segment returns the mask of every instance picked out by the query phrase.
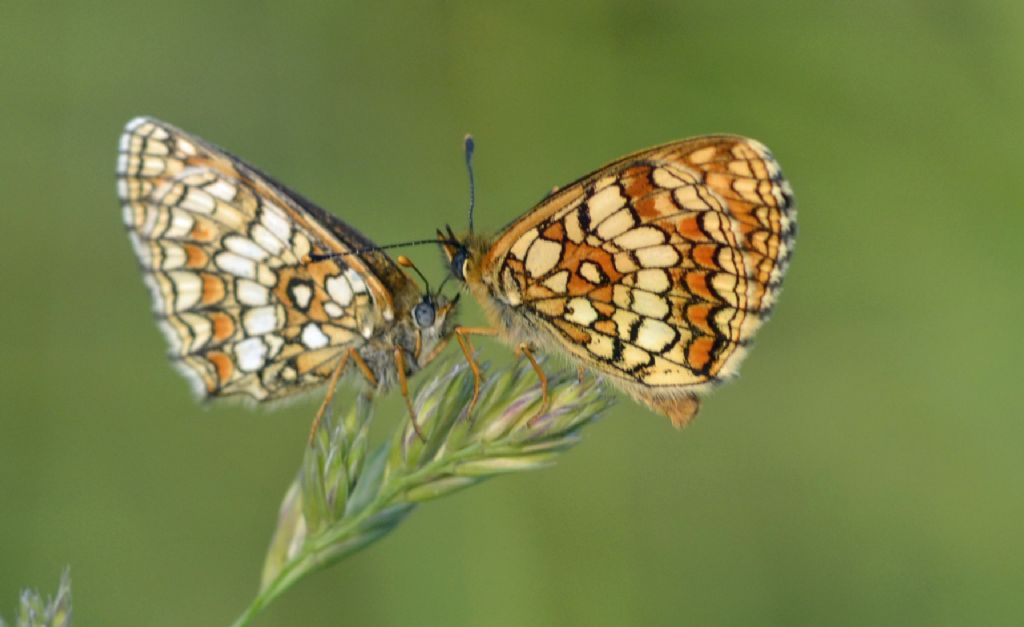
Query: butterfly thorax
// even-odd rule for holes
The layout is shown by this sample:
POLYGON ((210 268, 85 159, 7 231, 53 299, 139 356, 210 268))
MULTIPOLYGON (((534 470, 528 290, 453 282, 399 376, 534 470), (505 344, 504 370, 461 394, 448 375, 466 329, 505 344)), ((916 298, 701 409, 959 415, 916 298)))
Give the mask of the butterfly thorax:
POLYGON ((510 341, 515 343, 526 342, 533 342, 537 336, 537 330, 528 319, 515 311, 516 302, 496 284, 496 278, 493 273, 493 260, 489 256, 491 238, 472 233, 456 238, 449 229, 447 239, 448 243, 443 243, 442 247, 453 276, 464 283, 474 298, 481 306, 489 323, 510 341))
POLYGON ((357 349, 360 356, 374 375, 378 388, 387 389, 399 382, 396 366, 396 351, 401 350, 406 376, 411 376, 431 363, 440 353, 451 337, 455 325, 454 304, 441 295, 417 296, 412 307, 400 306, 396 312, 396 322, 384 331, 369 338, 364 345, 357 349), (431 319, 424 319, 423 311, 417 312, 417 305, 430 312, 431 319))

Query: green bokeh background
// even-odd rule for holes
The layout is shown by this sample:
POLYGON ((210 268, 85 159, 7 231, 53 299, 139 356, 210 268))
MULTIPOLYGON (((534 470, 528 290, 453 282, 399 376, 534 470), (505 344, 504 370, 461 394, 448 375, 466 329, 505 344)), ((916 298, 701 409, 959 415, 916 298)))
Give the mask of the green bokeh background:
MULTIPOLYGON (((801 230, 783 298, 736 383, 720 389, 685 433, 625 399, 556 468, 495 481, 421 508, 384 541, 297 586, 262 616, 257 625, 1017 625, 1024 621, 1024 404, 1021 400, 1022 289, 1021 114, 1024 109, 1024 4, 1004 2, 598 2, 307 3, 3 2, 0 24, 0 287, 0 613, 10 616, 23 585, 53 591, 64 564, 72 565, 77 625, 227 625, 252 597, 281 494, 295 472, 316 398, 269 413, 230 404, 201 408, 168 364, 119 216, 112 173, 119 128, 135 114, 153 114, 239 153, 383 243, 427 236, 442 223, 464 226, 466 197, 460 138, 469 130, 477 136, 478 224, 497 229, 550 189, 628 151, 691 135, 725 130, 757 137, 773 148, 796 192, 801 230)), ((440 278, 434 250, 409 250, 440 278)), ((484 341, 484 353, 499 358, 508 351, 484 341)), ((393 397, 383 407, 397 418, 401 407, 393 397)), ((483 320, 472 303, 463 320, 483 320)))

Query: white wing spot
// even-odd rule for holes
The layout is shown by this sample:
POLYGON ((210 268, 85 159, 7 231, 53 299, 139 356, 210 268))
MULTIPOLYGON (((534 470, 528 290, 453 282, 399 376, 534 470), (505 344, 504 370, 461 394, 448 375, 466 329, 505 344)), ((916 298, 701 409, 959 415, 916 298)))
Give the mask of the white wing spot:
POLYGON ((264 204, 261 220, 264 226, 275 236, 283 242, 289 242, 291 235, 290 224, 283 212, 275 207, 264 204))
POLYGON ((267 227, 262 224, 255 224, 252 229, 252 235, 253 239, 260 247, 274 255, 279 255, 286 245, 274 235, 267 227))
POLYGON ((620 235, 614 239, 615 244, 624 249, 633 250, 646 247, 659 245, 665 242, 666 234, 661 230, 655 227, 646 226, 631 229, 620 235))
POLYGON ((345 275, 351 286, 352 291, 356 293, 363 293, 367 292, 367 287, 362 277, 355 271, 351 269, 346 269, 345 275))
POLYGON ((296 305, 300 308, 304 310, 308 308, 313 294, 312 290, 310 286, 302 283, 297 283, 292 286, 291 292, 296 305))
POLYGON ((269 256, 268 252, 249 238, 239 235, 230 235, 224 239, 224 244, 227 249, 244 257, 258 261, 262 261, 269 256))
POLYGON ((545 280, 542 284, 556 293, 563 293, 566 291, 569 274, 568 270, 562 270, 545 280))
POLYGON ((673 189, 684 184, 684 181, 665 168, 659 168, 654 169, 652 174, 653 182, 659 187, 667 189, 673 189))
POLYGON ((517 240, 508 252, 518 259, 522 260, 525 256, 530 246, 539 235, 538 229, 531 229, 518 238, 517 240))
POLYGON ((612 338, 606 335, 599 333, 591 333, 591 340, 587 346, 591 353, 603 359, 611 359, 614 354, 614 343, 612 338))
POLYGON ((317 324, 311 322, 303 327, 301 338, 303 344, 310 349, 318 349, 328 345, 329 339, 323 332, 317 324))
POLYGON ((310 253, 311 249, 311 246, 309 238, 300 232, 296 232, 293 237, 291 247, 293 252, 297 258, 301 259, 310 253))
POLYGON ((566 310, 565 318, 570 321, 583 326, 588 326, 598 318, 597 312, 588 299, 580 297, 572 299, 568 302, 566 310))
POLYGON ((670 309, 668 301, 664 297, 641 290, 633 290, 632 295, 632 310, 639 314, 653 318, 663 318, 668 314, 670 309))
POLYGON ((634 217, 628 209, 621 209, 602 221, 598 226, 596 230, 597 235, 605 240, 611 240, 633 228, 636 224, 634 217))
POLYGON ((181 268, 186 263, 186 255, 184 249, 174 244, 165 242, 159 246, 163 254, 163 258, 159 264, 160 268, 165 270, 181 268))
POLYGON ((668 289, 670 285, 669 275, 666 271, 659 269, 647 269, 639 271, 636 275, 636 279, 635 283, 636 287, 652 292, 662 293, 668 289))
POLYGON ((640 265, 645 268, 666 268, 675 266, 680 260, 679 254, 673 246, 669 245, 661 245, 637 250, 635 253, 640 265))
POLYGON ((165 156, 169 154, 169 150, 167 146, 164 142, 149 142, 146 147, 146 153, 152 155, 165 156))
POLYGON ((542 276, 556 266, 560 258, 562 250, 562 245, 553 241, 542 239, 538 239, 533 243, 528 252, 525 261, 525 267, 529 274, 534 277, 542 276))
POLYGON ((141 174, 144 176, 155 176, 164 172, 165 165, 165 160, 155 157, 143 156, 141 174))
POLYGON ((185 196, 177 203, 180 207, 186 210, 198 213, 208 214, 212 214, 216 206, 216 202, 211 195, 195 188, 190 188, 185 196))
POLYGON ((261 335, 270 332, 278 327, 276 312, 275 306, 264 306, 247 310, 243 315, 243 325, 248 335, 261 335))
POLYGON ((694 185, 685 185, 674 189, 673 193, 673 197, 676 203, 681 207, 695 211, 705 211, 711 208, 706 200, 697 193, 697 187, 694 185))
POLYGON ((621 367, 627 370, 629 370, 639 366, 648 364, 651 360, 650 354, 630 344, 624 344, 621 356, 621 367))
POLYGON ((171 238, 184 238, 191 232, 195 224, 195 219, 187 212, 176 209, 171 209, 171 221, 164 234, 164 237, 171 238))
POLYGON ((256 265, 254 261, 231 252, 223 252, 216 255, 215 260, 217 266, 225 272, 239 277, 252 279, 256 277, 256 265))
POLYGON ((609 186, 594 195, 588 200, 587 205, 590 217, 590 224, 597 224, 625 205, 625 200, 620 193, 617 186, 609 186))
POLYGON ((204 346, 210 341, 212 334, 212 323, 205 315, 189 313, 183 313, 180 317, 192 332, 192 339, 187 348, 188 351, 194 351, 204 346))
POLYGON ((345 276, 337 275, 327 279, 325 283, 326 290, 333 300, 343 307, 347 307, 351 303, 353 295, 353 290, 345 276))
POLYGON ((589 261, 585 261, 580 265, 578 274, 591 283, 596 285, 600 285, 606 277, 597 264, 589 261))
POLYGON ((237 282, 237 297, 239 302, 244 305, 253 306, 267 305, 269 301, 269 292, 268 288, 254 281, 246 279, 242 279, 237 282))
POLYGON ((265 364, 268 348, 261 338, 249 338, 236 344, 235 349, 236 356, 239 369, 246 372, 253 372, 258 370, 265 364))
POLYGON ((675 333, 671 326, 662 321, 646 318, 642 321, 638 330, 636 344, 642 348, 658 353, 664 350, 675 338, 675 333))
POLYGON ((192 272, 182 271, 175 271, 167 274, 167 278, 173 283, 176 295, 175 311, 182 311, 190 308, 199 302, 203 292, 203 288, 202 281, 198 275, 192 272))
POLYGON ((237 190, 235 186, 222 179, 217 179, 216 181, 205 188, 211 195, 226 201, 232 201, 234 198, 237 190))
POLYGON ((565 216, 564 223, 566 236, 569 240, 577 244, 582 243, 585 238, 585 234, 579 221, 579 215, 578 210, 574 210, 565 216))

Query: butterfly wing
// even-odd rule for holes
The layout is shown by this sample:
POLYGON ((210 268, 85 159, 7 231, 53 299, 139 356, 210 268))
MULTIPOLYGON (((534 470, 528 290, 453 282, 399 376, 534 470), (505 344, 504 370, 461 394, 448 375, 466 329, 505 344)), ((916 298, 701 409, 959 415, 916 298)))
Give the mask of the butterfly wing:
POLYGON ((393 321, 396 311, 419 292, 384 253, 361 251, 374 244, 333 216, 231 155, 168 124, 150 118, 137 118, 127 125, 121 137, 117 172, 124 222, 153 299, 154 311, 171 347, 170 356, 202 396, 246 395, 260 401, 283 397, 325 381, 340 358, 349 348, 359 346, 393 321), (308 254, 351 253, 359 253, 316 262, 305 260, 308 254))
POLYGON ((709 136, 677 142, 630 155, 587 176, 553 194, 501 233, 482 260, 482 272, 499 298, 554 337, 571 354, 615 379, 627 390, 663 412, 680 414, 682 423, 697 410, 693 394, 734 373, 749 339, 768 315, 779 290, 795 234, 795 212, 790 189, 770 151, 756 141, 732 136, 709 136))

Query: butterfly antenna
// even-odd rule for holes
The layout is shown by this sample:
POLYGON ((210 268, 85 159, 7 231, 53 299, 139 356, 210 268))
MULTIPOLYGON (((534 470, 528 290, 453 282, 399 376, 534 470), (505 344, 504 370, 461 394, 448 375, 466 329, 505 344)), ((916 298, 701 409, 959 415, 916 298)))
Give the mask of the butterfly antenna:
POLYGON ((469 179, 469 232, 474 233, 475 185, 474 174, 472 164, 472 160, 475 144, 472 135, 467 134, 464 139, 465 160, 469 179))
POLYGON ((340 259, 350 256, 356 256, 370 252, 385 250, 407 246, 411 246, 431 244, 436 245, 441 244, 455 245, 459 243, 455 240, 424 239, 397 243, 379 246, 373 246, 341 253, 311 253, 303 259, 307 262, 316 262, 334 259, 340 259))
POLYGON ((407 257, 403 255, 399 255, 396 259, 396 261, 400 266, 412 269, 421 279, 424 285, 424 292, 429 295, 431 293, 429 289, 429 284, 426 278, 414 263, 407 257))
POLYGON ((454 274, 450 272, 447 272, 438 289, 437 294, 440 294, 443 290, 444 287, 448 281, 454 274))

